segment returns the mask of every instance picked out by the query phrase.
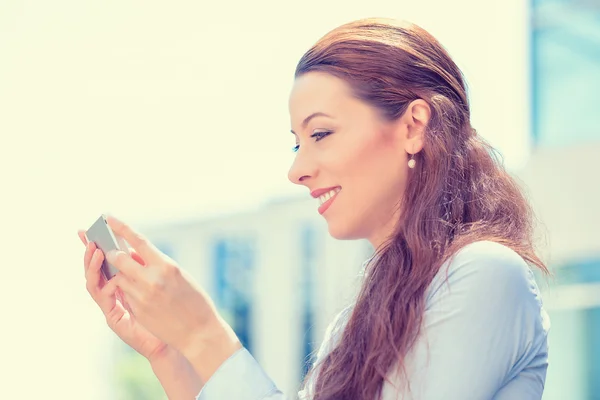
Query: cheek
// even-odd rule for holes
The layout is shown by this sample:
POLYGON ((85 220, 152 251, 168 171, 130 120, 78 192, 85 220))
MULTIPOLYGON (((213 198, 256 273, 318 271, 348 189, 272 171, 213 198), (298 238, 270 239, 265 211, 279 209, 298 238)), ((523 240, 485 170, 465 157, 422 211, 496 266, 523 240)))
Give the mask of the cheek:
POLYGON ((406 172, 402 165, 401 159, 402 155, 398 155, 392 147, 378 141, 367 142, 355 149, 352 155, 354 161, 348 171, 352 171, 353 175, 362 177, 368 180, 372 180, 374 184, 381 181, 391 182, 397 180, 406 172))
POLYGON ((382 148, 378 146, 364 146, 356 155, 356 162, 352 164, 352 168, 347 169, 346 181, 351 186, 353 193, 357 195, 369 207, 376 207, 380 203, 397 202, 401 198, 406 180, 407 168, 402 162, 401 155, 397 155, 391 148, 382 148))

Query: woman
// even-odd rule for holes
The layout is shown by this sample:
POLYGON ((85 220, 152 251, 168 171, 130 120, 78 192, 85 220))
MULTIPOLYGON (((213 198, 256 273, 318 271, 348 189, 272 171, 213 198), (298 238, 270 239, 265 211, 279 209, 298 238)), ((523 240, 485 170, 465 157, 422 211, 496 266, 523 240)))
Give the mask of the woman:
MULTIPOLYGON (((445 50, 432 36, 417 26, 386 20, 365 19, 341 26, 326 35, 303 56, 298 65, 289 105, 297 155, 289 173, 290 181, 307 187, 320 204, 318 211, 326 218, 330 234, 337 239, 368 239, 378 251, 366 265, 362 286, 354 302, 332 323, 299 397, 309 399, 541 399, 548 362, 547 340, 548 322, 529 264, 548 272, 532 248, 533 215, 520 189, 493 156, 493 152, 471 126, 468 99, 462 74, 445 50)), ((107 255, 121 272, 107 283, 99 275, 103 254, 88 244, 84 261, 88 289, 105 314, 110 327, 127 343, 147 358, 170 399, 206 399, 282 399, 281 394, 219 316, 209 296, 173 261, 125 224, 111 217, 109 223, 117 235, 123 236, 135 250, 131 256, 121 253, 107 255)))

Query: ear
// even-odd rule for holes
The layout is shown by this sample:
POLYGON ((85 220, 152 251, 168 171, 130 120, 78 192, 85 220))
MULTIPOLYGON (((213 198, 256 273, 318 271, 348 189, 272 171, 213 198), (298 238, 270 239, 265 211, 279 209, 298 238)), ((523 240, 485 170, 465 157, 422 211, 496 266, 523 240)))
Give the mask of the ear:
POLYGON ((422 99, 418 99, 411 102, 404 113, 400 118, 400 121, 404 129, 402 129, 404 136, 403 140, 404 144, 404 149, 407 154, 415 154, 422 150, 423 147, 425 131, 430 119, 431 113, 431 109, 428 103, 422 99))

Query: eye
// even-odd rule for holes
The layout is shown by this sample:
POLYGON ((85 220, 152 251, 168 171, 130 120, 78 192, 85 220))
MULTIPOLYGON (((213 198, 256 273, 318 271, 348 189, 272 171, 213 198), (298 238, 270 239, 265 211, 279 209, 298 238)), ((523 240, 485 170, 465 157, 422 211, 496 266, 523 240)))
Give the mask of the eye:
POLYGON ((314 132, 311 136, 313 138, 315 138, 315 141, 319 141, 321 140, 332 133, 334 133, 330 131, 322 131, 318 132, 314 132))
MULTIPOLYGON (((332 131, 320 131, 318 132, 314 132, 310 137, 315 139, 317 142, 321 140, 327 136, 333 133, 332 131)), ((293 152, 297 152, 299 149, 299 144, 296 144, 292 149, 293 152)))

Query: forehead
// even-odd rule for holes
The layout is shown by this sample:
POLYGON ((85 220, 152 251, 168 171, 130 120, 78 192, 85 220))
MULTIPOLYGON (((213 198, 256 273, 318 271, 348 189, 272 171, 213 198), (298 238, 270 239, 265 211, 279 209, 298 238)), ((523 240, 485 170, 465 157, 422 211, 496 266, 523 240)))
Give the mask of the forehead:
POLYGON ((343 80, 330 74, 319 72, 308 72, 296 78, 290 96, 289 103, 290 113, 293 118, 302 118, 314 112, 334 113, 356 101, 352 95, 350 86, 343 80))

